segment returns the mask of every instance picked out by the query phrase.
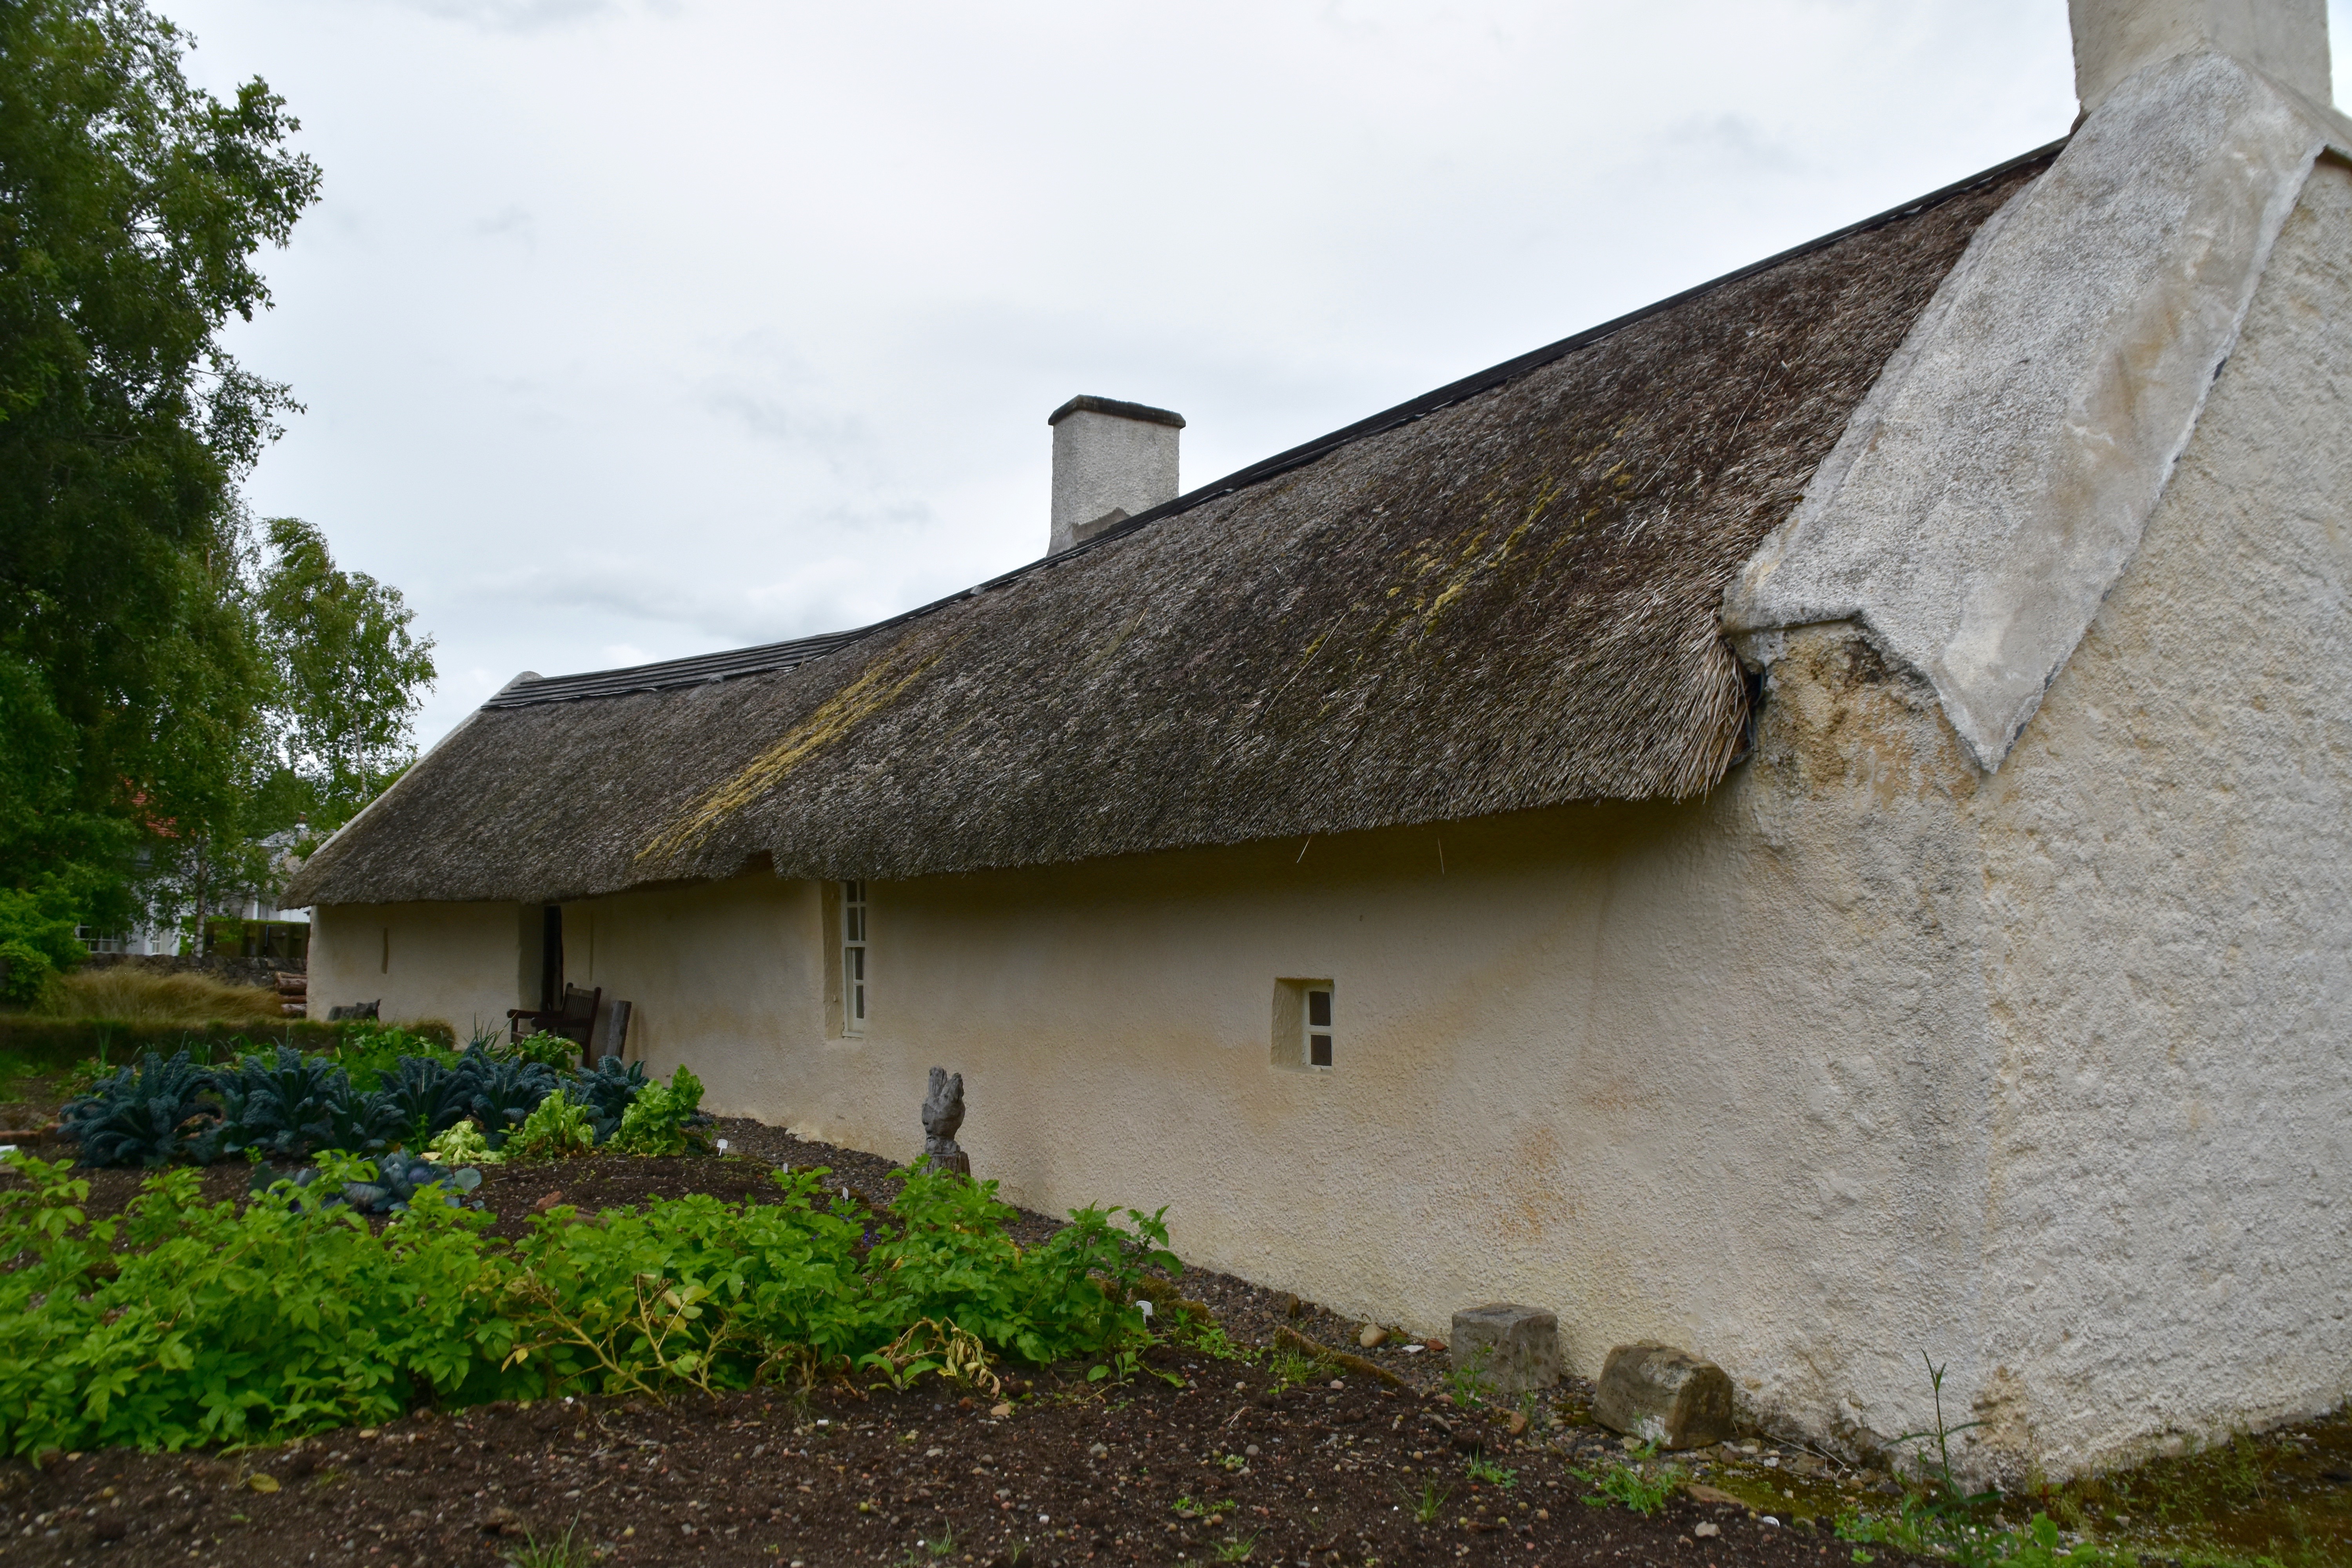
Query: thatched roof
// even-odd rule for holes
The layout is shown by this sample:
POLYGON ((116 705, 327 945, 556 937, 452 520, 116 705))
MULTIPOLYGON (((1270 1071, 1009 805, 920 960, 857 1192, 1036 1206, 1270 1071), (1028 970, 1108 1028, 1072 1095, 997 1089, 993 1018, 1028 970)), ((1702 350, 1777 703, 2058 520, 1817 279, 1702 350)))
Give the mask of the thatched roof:
POLYGON ((873 628, 634 669, 520 683, 493 700, 310 860, 287 895, 292 903, 574 898, 656 880, 726 876, 763 852, 780 873, 888 879, 1477 816, 1582 800, 1685 798, 1710 789, 1739 753, 1751 693, 1717 624, 1723 587, 1781 519, 1979 224, 2048 163, 2043 153, 1455 384, 1193 492, 1068 552, 873 628))

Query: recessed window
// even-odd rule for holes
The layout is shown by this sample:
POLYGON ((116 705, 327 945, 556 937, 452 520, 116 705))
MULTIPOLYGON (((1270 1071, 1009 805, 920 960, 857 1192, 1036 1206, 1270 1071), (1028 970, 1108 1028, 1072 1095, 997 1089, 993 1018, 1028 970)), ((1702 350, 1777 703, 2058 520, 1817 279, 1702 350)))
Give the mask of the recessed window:
POLYGON ((866 887, 862 880, 845 880, 841 885, 843 1019, 845 1035, 862 1035, 867 1014, 867 902, 866 887))
POLYGON ((1336 1016, 1335 985, 1328 980, 1282 979, 1276 982, 1271 1060, 1274 1067, 1303 1070, 1329 1070, 1335 1066, 1336 1016))

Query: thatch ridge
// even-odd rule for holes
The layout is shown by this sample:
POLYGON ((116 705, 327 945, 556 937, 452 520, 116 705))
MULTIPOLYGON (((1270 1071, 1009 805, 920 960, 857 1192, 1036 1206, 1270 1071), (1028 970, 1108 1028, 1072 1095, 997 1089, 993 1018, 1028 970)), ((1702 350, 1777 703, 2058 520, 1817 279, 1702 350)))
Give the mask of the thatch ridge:
POLYGON ((1746 681, 1717 623, 1723 586, 1782 517, 1978 225, 2046 164, 2049 151, 1517 361, 1218 481, 1060 555, 868 629, 766 649, 799 655, 776 668, 697 671, 693 684, 653 685, 663 667, 567 679, 622 693, 550 701, 530 682, 500 695, 303 869, 287 897, 303 902, 577 898, 659 879, 723 876, 761 852, 784 874, 893 878, 1475 816, 1587 799, 1688 798, 1714 785, 1738 752, 1749 708, 1746 681))

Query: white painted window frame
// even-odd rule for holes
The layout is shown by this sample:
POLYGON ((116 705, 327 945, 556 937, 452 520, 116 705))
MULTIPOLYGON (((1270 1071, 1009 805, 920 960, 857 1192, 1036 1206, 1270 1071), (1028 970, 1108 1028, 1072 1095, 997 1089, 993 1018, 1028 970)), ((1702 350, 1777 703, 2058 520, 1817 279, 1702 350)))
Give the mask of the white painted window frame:
POLYGON ((863 1036, 870 1013, 870 968, 869 960, 870 903, 867 884, 862 879, 843 879, 839 885, 841 917, 840 924, 842 1034, 848 1038, 863 1036))

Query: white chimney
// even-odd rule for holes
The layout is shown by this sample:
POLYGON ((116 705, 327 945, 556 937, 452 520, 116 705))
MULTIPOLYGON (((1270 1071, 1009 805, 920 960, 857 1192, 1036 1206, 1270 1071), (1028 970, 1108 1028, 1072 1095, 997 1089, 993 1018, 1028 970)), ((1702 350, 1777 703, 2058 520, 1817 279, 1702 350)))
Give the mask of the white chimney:
POLYGON ((1054 431, 1050 554, 1058 553, 1129 518, 1177 497, 1179 433, 1185 422, 1180 415, 1161 408, 1082 395, 1065 404, 1048 418, 1054 431))
POLYGON ((2176 56, 2203 51, 2227 54, 2325 106, 2333 102, 2326 0, 2071 0, 2070 8, 2078 97, 2086 113, 2119 84, 2146 67, 2176 56))

